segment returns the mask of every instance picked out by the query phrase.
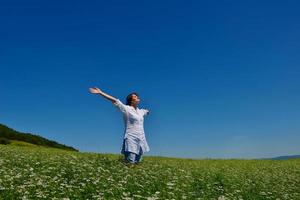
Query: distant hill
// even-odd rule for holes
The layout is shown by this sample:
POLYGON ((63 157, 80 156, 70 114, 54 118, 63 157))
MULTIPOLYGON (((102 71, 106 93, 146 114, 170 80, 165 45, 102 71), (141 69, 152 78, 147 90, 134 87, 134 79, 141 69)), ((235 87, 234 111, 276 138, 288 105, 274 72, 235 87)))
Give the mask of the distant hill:
POLYGON ((295 159, 300 158, 300 155, 292 155, 288 156, 282 156, 271 158, 273 160, 280 160, 295 159))
POLYGON ((18 145, 35 146, 35 145, 62 149, 74 151, 78 151, 78 150, 72 147, 61 144, 55 141, 49 140, 38 135, 36 135, 29 133, 25 133, 19 132, 8 127, 2 124, 0 124, 0 144, 11 144, 18 145))
POLYGON ((300 155, 288 155, 284 156, 281 156, 269 158, 262 158, 259 160, 282 160, 295 159, 299 159, 300 157, 300 155))

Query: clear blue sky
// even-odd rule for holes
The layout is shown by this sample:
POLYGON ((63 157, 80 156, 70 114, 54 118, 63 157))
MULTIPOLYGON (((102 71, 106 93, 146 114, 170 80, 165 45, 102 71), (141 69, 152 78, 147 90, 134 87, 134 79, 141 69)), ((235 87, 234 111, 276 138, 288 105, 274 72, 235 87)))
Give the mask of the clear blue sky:
POLYGON ((139 92, 142 101, 140 107, 151 109, 151 114, 145 121, 145 131, 151 150, 147 155, 200 158, 257 158, 300 153, 300 11, 300 1, 128 1, 15 1, 0 1, 0 66, 1 70, 0 87, 0 122, 20 131, 34 133, 74 147, 81 151, 119 153, 122 142, 123 132, 122 116, 112 104, 106 100, 88 93, 88 87, 97 86, 106 92, 124 101, 127 94, 133 91, 139 92))

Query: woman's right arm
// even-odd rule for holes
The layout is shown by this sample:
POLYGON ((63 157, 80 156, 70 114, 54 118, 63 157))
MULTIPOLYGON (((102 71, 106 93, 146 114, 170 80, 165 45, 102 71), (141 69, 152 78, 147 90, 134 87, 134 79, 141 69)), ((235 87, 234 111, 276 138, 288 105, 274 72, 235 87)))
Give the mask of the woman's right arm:
POLYGON ((90 93, 94 94, 98 94, 109 100, 113 103, 116 103, 117 99, 116 98, 105 93, 98 88, 96 87, 92 87, 94 88, 89 88, 90 93))

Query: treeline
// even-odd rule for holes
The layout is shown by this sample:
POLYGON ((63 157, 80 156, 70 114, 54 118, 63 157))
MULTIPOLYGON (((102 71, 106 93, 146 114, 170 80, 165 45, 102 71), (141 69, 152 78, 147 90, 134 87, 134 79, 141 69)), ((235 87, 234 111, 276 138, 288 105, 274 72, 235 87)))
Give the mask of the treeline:
POLYGON ((21 141, 37 145, 42 146, 50 147, 68 150, 74 151, 78 151, 78 150, 72 147, 64 145, 65 144, 60 144, 54 141, 50 140, 47 139, 40 136, 29 133, 22 133, 14 130, 2 124, 0 124, 0 144, 10 144, 10 140, 14 140, 21 141))

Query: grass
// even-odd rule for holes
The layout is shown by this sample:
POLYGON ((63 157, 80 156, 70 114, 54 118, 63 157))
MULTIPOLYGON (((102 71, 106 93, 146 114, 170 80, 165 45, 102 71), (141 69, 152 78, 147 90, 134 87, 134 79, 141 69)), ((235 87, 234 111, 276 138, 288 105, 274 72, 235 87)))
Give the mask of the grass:
POLYGON ((300 199, 300 159, 282 161, 262 160, 199 160, 156 157, 144 157, 141 164, 131 167, 120 161, 121 155, 72 152, 53 148, 33 148, 29 146, 0 145, 0 199, 86 199, 146 199, 150 200, 159 199, 216 199, 220 200, 229 199, 272 199, 277 200, 281 199, 296 200, 300 199))
POLYGON ((9 145, 17 146, 21 146, 34 147, 40 147, 38 145, 32 144, 27 142, 15 140, 10 140, 11 143, 9 145))

